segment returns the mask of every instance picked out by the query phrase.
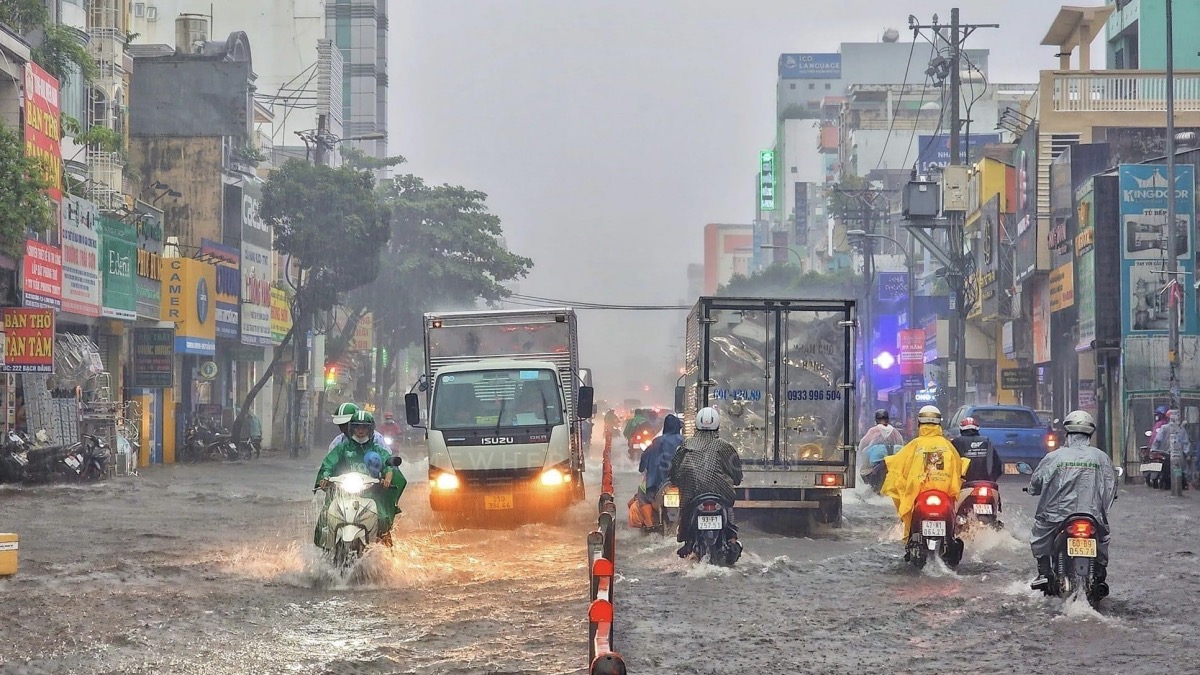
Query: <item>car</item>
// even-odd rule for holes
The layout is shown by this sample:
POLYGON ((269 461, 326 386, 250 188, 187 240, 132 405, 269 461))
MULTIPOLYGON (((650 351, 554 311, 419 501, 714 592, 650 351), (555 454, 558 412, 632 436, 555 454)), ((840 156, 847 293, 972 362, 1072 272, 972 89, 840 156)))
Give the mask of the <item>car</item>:
POLYGON ((1017 474, 1017 464, 1024 462, 1035 467, 1048 452, 1058 447, 1057 435, 1048 430, 1047 422, 1040 419, 1036 411, 1025 406, 1007 405, 974 405, 960 407, 952 416, 948 433, 952 438, 959 435, 959 424, 964 417, 973 417, 980 428, 980 434, 991 439, 1005 465, 1004 470, 1006 474, 1017 474))

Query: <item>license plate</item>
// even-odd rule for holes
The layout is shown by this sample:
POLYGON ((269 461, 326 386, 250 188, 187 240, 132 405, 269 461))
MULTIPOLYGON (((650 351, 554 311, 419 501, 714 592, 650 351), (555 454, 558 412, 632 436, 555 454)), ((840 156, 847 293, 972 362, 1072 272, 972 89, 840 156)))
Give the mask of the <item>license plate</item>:
POLYGON ((1004 466, 1004 474, 1009 475, 1016 475, 1020 473, 1018 467, 1016 463, 1005 463, 1004 466))
POLYGON ((1071 557, 1078 557, 1093 558, 1097 557, 1097 541, 1094 539, 1089 539, 1067 538, 1067 555, 1071 557))
POLYGON ((975 514, 984 515, 990 515, 994 514, 994 508, 992 504, 988 503, 974 503, 973 508, 975 514))
POLYGON ((514 504, 512 495, 505 494, 503 495, 488 495, 484 497, 485 510, 497 510, 514 509, 514 504))
POLYGON ((64 459, 65 463, 73 469, 78 469, 82 463, 78 459, 73 456, 69 456, 64 459))
POLYGON ((723 525, 722 516, 717 515, 709 516, 698 516, 698 522, 697 526, 699 530, 704 530, 708 531, 721 529, 723 525))
POLYGON ((946 525, 945 521, 937 520, 939 521, 923 521, 922 526, 922 535, 925 537, 946 537, 946 525))
POLYGON ((664 494, 664 507, 669 508, 678 508, 680 503, 680 496, 678 492, 668 492, 664 494))
POLYGON ((1163 463, 1159 462, 1149 463, 1141 464, 1140 469, 1141 472, 1161 472, 1163 467, 1163 463))

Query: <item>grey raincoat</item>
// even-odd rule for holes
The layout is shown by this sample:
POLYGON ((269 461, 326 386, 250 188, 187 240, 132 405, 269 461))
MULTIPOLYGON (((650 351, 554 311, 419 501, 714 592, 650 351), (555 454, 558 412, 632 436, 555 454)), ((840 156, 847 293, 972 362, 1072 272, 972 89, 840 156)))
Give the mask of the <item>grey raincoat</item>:
MULTIPOLYGON (((1090 444, 1090 437, 1080 434, 1068 434, 1065 446, 1046 455, 1037 466, 1030 480, 1029 494, 1040 495, 1031 536, 1031 549, 1035 557, 1049 556, 1053 554, 1053 536, 1055 528, 1073 514, 1080 513, 1090 514, 1107 528, 1108 522, 1107 513, 1116 496, 1117 483, 1113 465, 1107 454, 1090 444)), ((1108 535, 1099 539, 1098 557, 1103 565, 1107 562, 1108 535)))

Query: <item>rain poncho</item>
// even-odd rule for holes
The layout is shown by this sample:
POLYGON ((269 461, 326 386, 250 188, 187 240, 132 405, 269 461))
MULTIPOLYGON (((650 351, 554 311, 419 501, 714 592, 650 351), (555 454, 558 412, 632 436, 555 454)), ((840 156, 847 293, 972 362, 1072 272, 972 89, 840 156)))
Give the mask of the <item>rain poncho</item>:
POLYGON ((864 469, 869 469, 887 456, 896 452, 905 442, 899 430, 892 426, 885 424, 876 424, 867 431, 858 445, 859 451, 865 458, 864 469))
MULTIPOLYGON (((333 439, 329 445, 328 452, 332 453, 336 447, 347 440, 347 438, 344 433, 341 433, 333 439)), ((375 430, 373 439, 376 444, 386 447, 386 443, 383 435, 377 430, 375 430)))
MULTIPOLYGON (((1040 495, 1031 536, 1031 549, 1035 557, 1049 556, 1053 554, 1053 537, 1055 528, 1076 512, 1090 514, 1107 527, 1107 511, 1116 496, 1117 483, 1113 465, 1107 454, 1090 444, 1090 438, 1082 434, 1068 434, 1065 446, 1046 455, 1032 474, 1028 491, 1033 495, 1040 495)), ((1102 538, 1100 547, 1105 548, 1106 538, 1102 538)), ((1106 552, 1101 550, 1101 558, 1106 560, 1106 552)))
POLYGON ((1183 456, 1191 456, 1191 451, 1189 435, 1184 427, 1176 422, 1169 422, 1158 428, 1154 435, 1151 447, 1152 450, 1161 451, 1169 454, 1173 450, 1172 446, 1176 445, 1183 456))
MULTIPOLYGON (((687 440, 675 454, 671 462, 669 476, 672 483, 679 487, 681 502, 681 523, 688 523, 692 501, 702 494, 716 494, 732 506, 736 498, 735 486, 741 483, 743 474, 740 456, 731 444, 719 437, 718 432, 710 430, 697 430, 693 437, 687 440)), ((684 541, 685 525, 679 528, 679 541, 684 541)))
POLYGON ((679 447, 683 445, 684 441, 682 434, 682 422, 677 416, 670 414, 664 421, 662 435, 656 438, 641 456, 639 471, 645 473, 644 492, 652 498, 669 478, 670 468, 674 457, 679 447))
POLYGON ((940 426, 933 424, 924 424, 919 426, 919 434, 896 454, 886 457, 887 476, 881 489, 881 495, 892 497, 903 525, 903 541, 907 542, 910 532, 911 517, 917 497, 921 492, 931 489, 943 491, 955 499, 959 494, 964 476, 971 461, 961 458, 951 442, 944 437, 940 426))
MULTIPOLYGON (((407 484, 404 475, 397 469, 386 464, 391 457, 385 445, 378 440, 365 446, 351 441, 344 441, 332 448, 323 461, 316 478, 317 485, 324 479, 352 471, 372 475, 365 465, 365 455, 372 451, 378 453, 383 463, 382 474, 378 477, 382 480, 386 474, 391 474, 391 486, 385 489, 382 485, 369 487, 367 492, 376 503, 380 521, 379 525, 381 534, 389 532, 397 511, 397 504, 407 484)), ((325 503, 321 510, 314 535, 314 542, 320 546, 320 533, 324 523, 326 508, 332 497, 332 491, 327 491, 325 503)))

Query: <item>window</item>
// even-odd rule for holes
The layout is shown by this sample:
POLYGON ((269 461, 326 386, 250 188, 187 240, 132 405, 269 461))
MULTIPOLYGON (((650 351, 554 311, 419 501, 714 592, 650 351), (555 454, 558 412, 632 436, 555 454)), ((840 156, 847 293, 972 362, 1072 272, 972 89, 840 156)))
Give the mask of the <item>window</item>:
POLYGON ((828 83, 827 82, 824 86, 825 90, 830 90, 832 89, 832 85, 828 83))
POLYGON ((789 87, 791 90, 795 90, 796 89, 796 85, 795 83, 791 83, 790 82, 789 87))
POLYGON ((543 369, 511 369, 444 374, 437 377, 432 404, 432 429, 458 429, 542 427, 563 424, 563 414, 556 371, 543 369))
POLYGON ((146 20, 149 22, 153 22, 157 21, 158 17, 158 8, 154 6, 147 6, 146 9, 146 20))
POLYGON ((794 166, 790 167, 790 171, 793 175, 798 173, 798 167, 794 166))
POLYGON ((981 408, 973 410, 971 415, 982 428, 1018 428, 1022 429, 1037 428, 1042 426, 1034 414, 1025 410, 997 408, 981 408))
POLYGON ((808 86, 808 89, 811 90, 815 90, 815 85, 814 83, 810 83, 808 86))
POLYGON ((146 8, 145 3, 139 2, 133 4, 132 8, 134 18, 143 18, 145 15, 145 10, 146 8))

